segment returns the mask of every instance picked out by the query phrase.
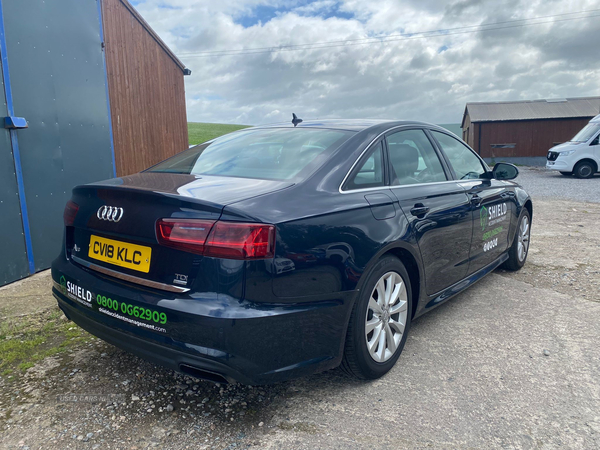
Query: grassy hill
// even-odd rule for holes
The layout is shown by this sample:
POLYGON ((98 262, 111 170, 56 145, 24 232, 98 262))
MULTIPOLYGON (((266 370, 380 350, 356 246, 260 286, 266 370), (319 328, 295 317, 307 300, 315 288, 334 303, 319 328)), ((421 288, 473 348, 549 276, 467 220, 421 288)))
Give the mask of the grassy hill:
POLYGON ((248 126, 243 125, 221 124, 188 122, 188 128, 189 144, 194 145, 202 143, 228 133, 247 127, 248 126))

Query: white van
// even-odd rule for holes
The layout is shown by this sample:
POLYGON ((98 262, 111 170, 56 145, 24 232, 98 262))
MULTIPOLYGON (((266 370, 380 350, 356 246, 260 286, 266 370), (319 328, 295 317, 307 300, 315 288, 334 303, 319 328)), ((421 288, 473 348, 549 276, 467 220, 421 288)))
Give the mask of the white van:
POLYGON ((566 176, 574 175, 578 178, 591 178, 596 172, 600 171, 600 147, 599 143, 600 135, 600 115, 595 117, 570 141, 551 148, 547 155, 547 160, 546 168, 559 171, 566 176))

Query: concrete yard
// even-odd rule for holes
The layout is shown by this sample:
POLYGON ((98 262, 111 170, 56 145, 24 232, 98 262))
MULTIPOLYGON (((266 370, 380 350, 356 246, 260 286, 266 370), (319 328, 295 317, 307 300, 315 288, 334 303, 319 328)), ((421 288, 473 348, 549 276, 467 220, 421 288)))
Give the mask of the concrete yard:
POLYGON ((374 382, 357 382, 337 370, 267 387, 221 386, 181 376, 143 361, 87 335, 56 316, 48 272, 0 289, 0 319, 15 329, 27 330, 10 335, 0 327, 0 343, 11 339, 25 342, 38 317, 48 317, 54 331, 43 338, 47 356, 28 353, 35 362, 3 372, 0 378, 0 448, 60 449, 67 448, 113 449, 172 448, 350 449, 451 448, 585 449, 600 448, 600 179, 578 180, 536 169, 523 168, 520 180, 535 198, 531 250, 527 264, 518 274, 498 270, 467 291, 414 322, 398 365, 386 376, 374 382), (112 395, 96 403, 58 398, 65 394, 112 395), (48 351, 53 341, 62 351, 48 351), (31 321, 19 329, 21 321, 31 321))

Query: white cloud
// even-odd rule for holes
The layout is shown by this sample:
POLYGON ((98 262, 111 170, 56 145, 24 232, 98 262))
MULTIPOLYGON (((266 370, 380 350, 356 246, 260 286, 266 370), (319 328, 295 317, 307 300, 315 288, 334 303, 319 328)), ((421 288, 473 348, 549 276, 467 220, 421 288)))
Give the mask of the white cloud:
POLYGON ((460 122, 465 102, 600 95, 600 60, 594 46, 600 37, 600 17, 467 34, 455 29, 447 35, 424 39, 404 39, 385 43, 270 53, 202 58, 189 54, 194 52, 263 47, 343 40, 466 26, 567 13, 598 7, 594 0, 509 0, 504 2, 477 0, 450 2, 438 0, 381 1, 347 0, 340 2, 321 0, 291 8, 289 2, 261 0, 188 1, 184 0, 148 0, 137 5, 138 10, 193 72, 185 81, 189 121, 255 124, 290 120, 292 111, 304 118, 405 118, 441 123, 460 122), (252 17, 257 23, 247 28, 240 24, 252 17))

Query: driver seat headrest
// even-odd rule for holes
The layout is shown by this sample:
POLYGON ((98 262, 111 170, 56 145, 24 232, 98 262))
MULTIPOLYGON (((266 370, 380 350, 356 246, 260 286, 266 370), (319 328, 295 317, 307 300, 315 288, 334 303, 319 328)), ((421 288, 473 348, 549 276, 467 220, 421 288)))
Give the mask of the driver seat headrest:
POLYGON ((418 168, 419 162, 419 153, 417 149, 407 144, 398 144, 390 143, 389 146, 390 161, 395 173, 400 180, 407 177, 413 177, 418 168))

